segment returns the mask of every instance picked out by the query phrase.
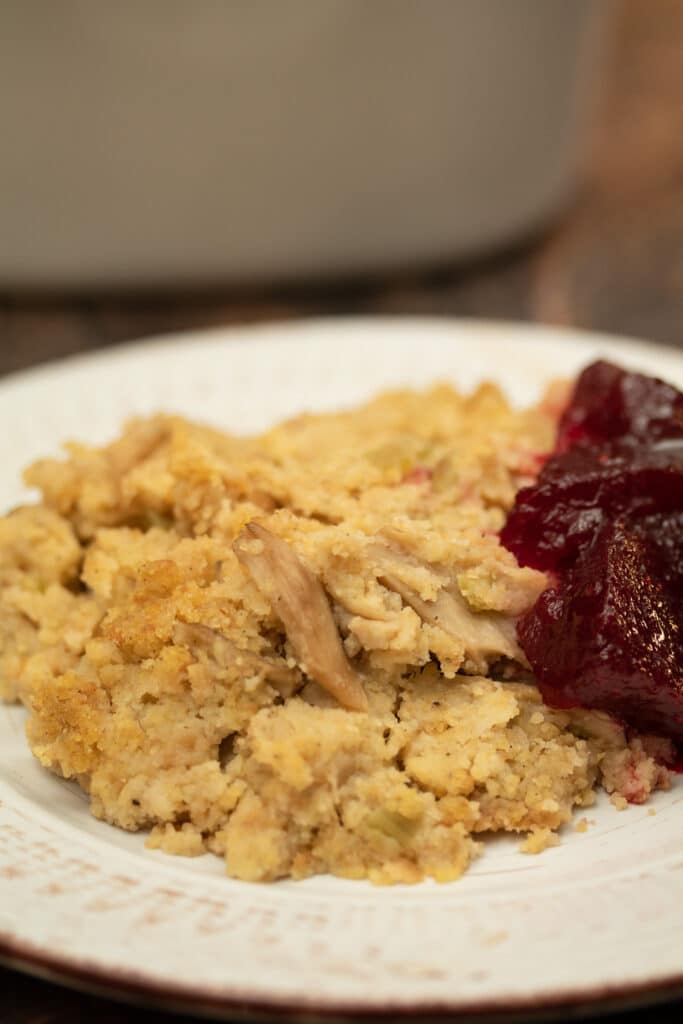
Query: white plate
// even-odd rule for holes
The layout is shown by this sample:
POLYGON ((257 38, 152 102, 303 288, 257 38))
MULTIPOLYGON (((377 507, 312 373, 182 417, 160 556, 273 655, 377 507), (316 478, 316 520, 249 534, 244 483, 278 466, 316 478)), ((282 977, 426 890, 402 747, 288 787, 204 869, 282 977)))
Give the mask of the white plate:
MULTIPOLYGON (((534 858, 520 854, 514 841, 493 842, 465 878, 455 884, 376 889, 365 883, 319 877, 303 882, 256 886, 224 878, 218 859, 181 860, 143 850, 144 836, 129 835, 92 820, 82 793, 37 767, 25 746, 21 710, 0 709, 0 947, 6 959, 27 970, 220 1014, 242 1009, 329 1012, 492 1012, 600 1000, 631 1000, 683 987, 683 814, 681 781, 650 804, 619 813, 604 800, 590 815, 596 823, 583 835, 568 827, 561 845, 534 858)), ((49 366, 0 381, 0 504, 6 508, 22 498, 19 468, 70 436, 104 442, 130 413, 173 409, 235 431, 254 431, 303 408, 325 409, 355 402, 384 387, 449 379, 466 389, 485 376, 499 380, 516 401, 531 401, 551 376, 572 373, 600 354, 659 374, 683 386, 683 358, 674 350, 542 327, 405 319, 322 321, 208 332, 158 340, 49 366)))

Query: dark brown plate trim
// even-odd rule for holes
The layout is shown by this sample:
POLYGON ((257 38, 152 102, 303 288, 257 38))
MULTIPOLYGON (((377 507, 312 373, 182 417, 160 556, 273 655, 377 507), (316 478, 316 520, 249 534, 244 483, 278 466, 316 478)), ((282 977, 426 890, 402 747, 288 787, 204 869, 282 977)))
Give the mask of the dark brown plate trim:
POLYGON ((113 969, 109 971, 83 960, 77 961, 46 953, 38 947, 0 935, 0 964, 48 981, 110 999, 181 1013, 189 1013, 215 1019, 240 1018, 246 1020, 280 1018, 287 1021, 324 1022, 347 1019, 374 1022, 397 1018, 406 1021, 419 1017, 421 1023, 448 1020, 511 1023, 531 1016, 547 1018, 560 1015, 578 1018, 593 1014, 608 1014, 683 997, 683 971, 657 981, 558 991, 550 995, 507 1000, 485 999, 460 1002, 426 1002, 410 1006, 388 1003, 381 1008, 366 1006, 354 1001, 318 1001, 313 997, 306 1001, 261 997, 243 997, 176 984, 160 984, 138 972, 113 969))

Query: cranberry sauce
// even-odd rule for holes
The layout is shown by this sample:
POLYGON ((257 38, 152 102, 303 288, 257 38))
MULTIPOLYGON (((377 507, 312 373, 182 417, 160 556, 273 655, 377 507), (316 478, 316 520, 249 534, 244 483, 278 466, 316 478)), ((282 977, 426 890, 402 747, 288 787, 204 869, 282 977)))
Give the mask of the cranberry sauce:
POLYGON ((522 564, 553 572, 553 584, 518 622, 518 635, 547 704, 557 707, 581 706, 606 710, 643 732, 656 732, 683 743, 683 394, 660 380, 624 371, 606 362, 596 362, 582 372, 560 422, 556 449, 543 467, 535 484, 520 491, 500 537, 522 564))

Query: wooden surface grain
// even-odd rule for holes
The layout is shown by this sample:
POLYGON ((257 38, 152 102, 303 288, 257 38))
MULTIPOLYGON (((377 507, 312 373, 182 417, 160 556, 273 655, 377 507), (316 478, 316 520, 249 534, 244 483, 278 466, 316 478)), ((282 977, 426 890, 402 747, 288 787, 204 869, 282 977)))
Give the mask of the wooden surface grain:
MULTIPOLYGON (((82 352, 146 334, 213 325, 325 314, 423 314, 495 317, 536 320, 628 334, 683 347, 683 0, 624 0, 618 6, 605 100, 597 123, 583 192, 557 225, 536 239, 468 266, 444 266, 392 277, 314 286, 242 292, 68 297, 3 294, 0 287, 0 374, 74 352, 82 352)), ((79 1022, 161 1024, 174 1018, 148 1010, 130 1009, 0 969, 0 1020, 5 1024, 73 1024, 79 1022)), ((683 1002, 665 1004, 654 1011, 655 1019, 668 1023, 683 1012, 683 1002)), ((644 1012, 621 1014, 621 1021, 642 1022, 644 1012)))

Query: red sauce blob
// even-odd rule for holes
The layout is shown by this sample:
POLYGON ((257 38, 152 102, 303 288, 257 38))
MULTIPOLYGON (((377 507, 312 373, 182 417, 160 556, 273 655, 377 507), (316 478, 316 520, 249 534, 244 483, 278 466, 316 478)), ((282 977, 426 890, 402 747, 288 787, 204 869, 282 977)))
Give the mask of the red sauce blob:
POLYGON ((555 451, 543 466, 535 484, 520 491, 500 538, 522 564, 553 573, 553 583, 518 623, 518 634, 546 703, 557 708, 580 706, 608 711, 642 732, 655 732, 683 743, 683 394, 661 380, 625 371, 601 360, 582 371, 560 423, 555 451))

